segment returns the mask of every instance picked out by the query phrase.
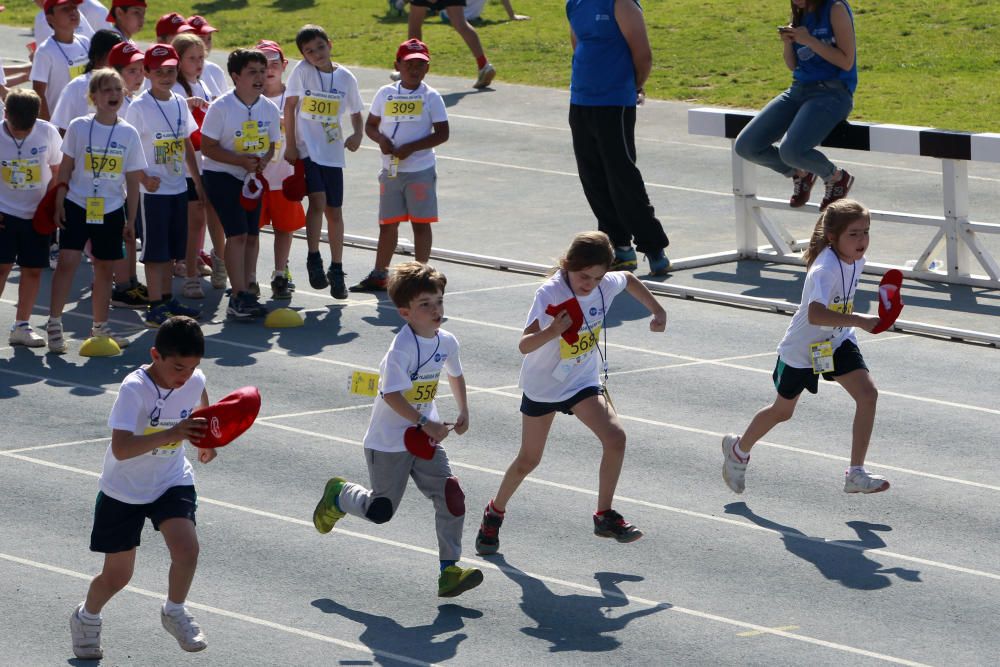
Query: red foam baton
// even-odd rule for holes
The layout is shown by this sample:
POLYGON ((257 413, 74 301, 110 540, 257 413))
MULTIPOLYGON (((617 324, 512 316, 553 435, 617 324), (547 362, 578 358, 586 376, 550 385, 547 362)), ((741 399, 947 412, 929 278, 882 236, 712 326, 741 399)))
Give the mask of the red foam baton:
POLYGON ((871 332, 875 334, 880 333, 890 328, 897 319, 903 308, 903 304, 901 296, 902 272, 896 269, 891 269, 884 274, 878 289, 879 305, 878 303, 879 322, 871 332))
POLYGON ((571 345, 577 342, 579 338, 579 330, 583 324, 583 314, 579 302, 575 297, 572 297, 565 302, 558 304, 553 304, 546 307, 546 314, 555 317, 562 311, 566 311, 570 316, 572 322, 571 327, 564 331, 561 335, 566 342, 571 345))
POLYGON ((247 430, 254 423, 261 406, 261 398, 257 387, 247 386, 236 390, 224 397, 218 403, 193 411, 191 418, 205 418, 208 424, 205 434, 194 446, 201 448, 215 448, 227 445, 247 430))

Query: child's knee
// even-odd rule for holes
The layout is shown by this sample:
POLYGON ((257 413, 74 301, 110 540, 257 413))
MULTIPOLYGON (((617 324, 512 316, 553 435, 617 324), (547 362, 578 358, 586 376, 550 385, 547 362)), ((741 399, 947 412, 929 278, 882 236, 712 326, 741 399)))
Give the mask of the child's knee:
POLYGON ((540 464, 542 456, 541 453, 534 453, 528 454, 520 452, 512 464, 516 472, 523 476, 528 474, 534 470, 540 464))
POLYGON ((776 422, 784 422, 790 420, 794 413, 795 405, 776 404, 771 407, 770 411, 773 419, 776 422))
POLYGON ((620 428, 615 428, 608 432, 601 440, 603 446, 605 450, 610 450, 618 452, 625 452, 627 436, 624 430, 620 428))
POLYGON ((388 522, 392 517, 394 512, 391 501, 387 498, 383 497, 378 497, 372 501, 365 515, 367 519, 377 524, 382 524, 388 522))
POLYGON ((855 397, 856 403, 860 405, 862 404, 873 405, 877 402, 878 396, 878 390, 872 381, 866 383, 856 392, 855 397))
POLYGON ((172 563, 181 566, 191 567, 196 565, 200 554, 200 546, 196 538, 190 541, 186 541, 182 544, 173 546, 170 550, 171 559, 172 563))

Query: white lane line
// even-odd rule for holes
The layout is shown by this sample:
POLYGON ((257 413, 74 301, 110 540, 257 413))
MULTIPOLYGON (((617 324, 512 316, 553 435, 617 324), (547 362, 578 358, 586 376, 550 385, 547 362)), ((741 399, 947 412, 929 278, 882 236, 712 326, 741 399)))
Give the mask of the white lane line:
MULTIPOLYGON (((735 519, 713 515, 622 495, 616 495, 617 501, 657 510, 661 510, 697 519, 706 520, 746 529, 839 547, 865 553, 876 554, 951 571, 1000 581, 1000 574, 965 567, 882 549, 871 549, 854 544, 765 527, 735 519)), ((257 421, 264 426, 295 434, 360 447, 364 446, 361 441, 308 430, 277 423, 257 421)), ((15 453, 0 451, 0 456, 70 472, 99 477, 99 473, 15 453)), ((593 490, 529 476, 524 480, 534 484, 594 497, 598 494, 593 490)), ((451 459, 450 464, 455 467, 474 471, 503 478, 505 471, 466 463, 451 459)), ((215 502, 205 498, 207 502, 215 502)))
MULTIPOLYGON (((475 558, 462 558, 480 568, 506 572, 516 576, 528 576, 547 583, 590 593, 618 598, 631 603, 660 608, 703 620, 707 620, 826 648, 905 665, 921 666, 923 664, 892 656, 774 628, 641 597, 605 591, 600 588, 503 566, 475 558)), ((294 634, 376 654, 366 647, 318 634, 197 603, 187 603, 194 608, 294 634)), ((228 509, 297 525, 312 528, 312 522, 274 513, 199 496, 199 501, 228 509)), ((438 555, 436 551, 410 544, 339 528, 336 534, 364 540, 433 557, 438 555)), ((0 553, 0 557, 10 561, 85 580, 92 579, 89 575, 0 553)), ((162 594, 129 586, 128 590, 150 597, 161 598, 162 594)), ((411 659, 405 659, 408 664, 427 664, 415 662, 411 659)), ((393 654, 381 653, 388 656, 393 654)))
MULTIPOLYGON (((297 636, 335 645, 344 648, 360 652, 373 657, 380 657, 416 666, 424 667, 434 664, 418 660, 402 655, 380 650, 376 651, 364 645, 313 632, 209 605, 189 600, 184 603, 194 609, 297 636)), ((0 559, 17 564, 89 582, 94 575, 80 572, 0 552, 0 559)), ((159 600, 165 599, 166 594, 129 585, 123 590, 142 596, 159 600)))
POLYGON ((89 444, 109 441, 111 437, 102 437, 90 439, 33 446, 0 451, 6 454, 20 453, 30 451, 36 451, 62 447, 66 447, 83 444, 89 444))
MULTIPOLYGON (((1000 486, 915 470, 868 460, 867 465, 926 478, 996 491, 1000 491, 1000 486)), ((261 352, 270 352, 294 358, 298 357, 349 368, 374 372, 379 369, 336 361, 325 357, 293 354, 279 348, 267 348, 214 338, 216 342, 261 352)), ((725 433, 640 417, 619 414, 619 419, 714 437, 723 437, 725 433)), ((92 390, 117 396, 117 391, 104 388, 65 381, 38 375, 0 368, 0 372, 40 380, 48 383, 92 390)), ((880 394, 893 396, 996 414, 1000 414, 997 410, 896 393, 880 389, 880 394)), ((849 461, 849 458, 762 440, 758 444, 788 451, 840 461, 849 461)), ((480 387, 468 385, 469 393, 486 393, 520 400, 521 394, 503 390, 516 388, 516 384, 496 388, 480 387)), ((771 371, 736 365, 721 361, 694 358, 662 352, 663 356, 692 359, 704 363, 770 374, 771 371)), ((309 411, 313 414, 319 414, 323 411, 309 411)))

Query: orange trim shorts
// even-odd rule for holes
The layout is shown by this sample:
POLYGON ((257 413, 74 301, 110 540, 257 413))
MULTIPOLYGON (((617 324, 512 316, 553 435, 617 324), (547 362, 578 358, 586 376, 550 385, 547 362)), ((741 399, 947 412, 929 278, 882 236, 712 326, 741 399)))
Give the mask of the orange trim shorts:
POLYGON ((436 170, 433 166, 424 170, 413 172, 398 172, 396 177, 390 178, 386 169, 382 169, 378 177, 380 190, 379 205, 379 224, 395 224, 408 221, 415 223, 432 223, 438 221, 438 209, 436 193, 436 170))

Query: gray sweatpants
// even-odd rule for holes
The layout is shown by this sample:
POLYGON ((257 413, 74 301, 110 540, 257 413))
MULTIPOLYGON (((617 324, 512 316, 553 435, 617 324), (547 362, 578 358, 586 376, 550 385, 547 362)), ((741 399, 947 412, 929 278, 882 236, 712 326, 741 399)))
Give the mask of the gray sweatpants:
POLYGON ((364 449, 372 489, 368 489, 356 483, 346 483, 339 494, 338 503, 343 512, 379 523, 387 522, 397 509, 406 489, 408 478, 412 478, 418 489, 433 502, 440 560, 459 560, 461 556, 461 547, 464 518, 464 499, 459 500, 461 493, 457 480, 453 477, 445 450, 439 444, 432 460, 419 459, 408 452, 386 452, 364 449), (371 512, 373 503, 380 498, 386 498, 391 504, 391 512, 378 511, 378 506, 371 512), (460 508, 461 514, 453 513, 460 508))

